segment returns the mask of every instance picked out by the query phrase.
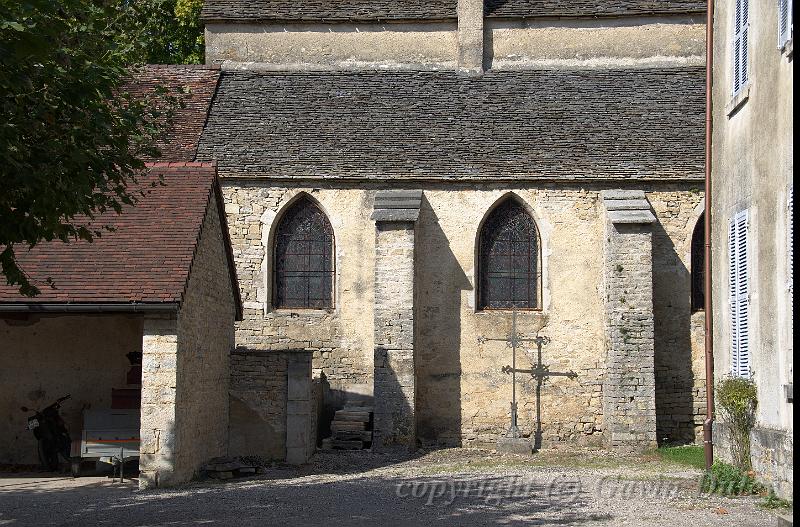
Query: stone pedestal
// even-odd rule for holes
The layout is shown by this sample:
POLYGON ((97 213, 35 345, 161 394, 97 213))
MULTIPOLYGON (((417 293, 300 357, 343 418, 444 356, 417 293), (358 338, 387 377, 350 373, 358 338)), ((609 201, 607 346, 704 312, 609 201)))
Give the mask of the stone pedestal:
POLYGON ((498 452, 523 455, 528 455, 532 454, 533 450, 532 444, 530 439, 522 438, 517 438, 503 437, 498 440, 496 448, 498 452))
POLYGON ((602 193, 607 216, 607 230, 605 256, 606 362, 606 376, 603 389, 603 403, 605 426, 605 438, 608 446, 639 451, 656 447, 656 419, 655 396, 652 241, 652 225, 656 220, 643 191, 609 190, 602 193))
POLYGON ((415 418, 414 309, 414 256, 415 228, 423 191, 382 191, 377 193, 372 218, 376 223, 374 326, 374 421, 373 448, 377 450, 395 447, 415 448, 416 441, 415 418))

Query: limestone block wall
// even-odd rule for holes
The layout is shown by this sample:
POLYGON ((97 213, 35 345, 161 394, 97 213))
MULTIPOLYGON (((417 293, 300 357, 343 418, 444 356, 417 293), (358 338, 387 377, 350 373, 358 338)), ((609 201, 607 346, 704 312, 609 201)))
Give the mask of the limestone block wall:
POLYGON ((220 64, 226 61, 241 65, 256 62, 260 68, 284 70, 291 69, 455 69, 457 42, 455 21, 444 22, 392 23, 362 22, 358 23, 267 23, 245 24, 208 23, 205 30, 207 63, 220 64))
POLYGON ((445 19, 394 21, 332 19, 230 21, 212 20, 205 25, 207 63, 221 65, 225 69, 252 69, 278 71, 307 70, 458 70, 476 73, 486 68, 501 69, 625 66, 648 64, 704 64, 704 16, 701 10, 694 13, 617 13, 617 17, 596 17, 598 6, 566 18, 519 16, 486 17, 481 0, 460 0, 452 3, 459 18, 450 15, 445 19))
POLYGON ((180 481, 181 474, 191 477, 191 473, 177 464, 178 441, 177 428, 178 352, 177 319, 172 316, 145 316, 142 337, 142 388, 140 434, 140 488, 149 488, 174 484, 180 481))
POLYGON ((286 404, 287 382, 287 358, 285 353, 279 352, 249 351, 245 352, 238 350, 231 354, 230 409, 230 454, 235 456, 256 455, 267 459, 284 460, 286 455, 286 404))
POLYGON ((606 442, 609 446, 640 450, 656 447, 656 398, 654 357, 653 272, 652 225, 656 220, 642 191, 609 190, 602 193, 607 219, 604 280, 605 285, 604 296, 606 315, 606 380, 604 384, 603 410, 607 428, 606 442))
MULTIPOLYGON (((510 378, 500 368, 511 363, 510 350, 501 342, 478 343, 478 336, 503 337, 510 331, 511 312, 475 310, 476 243, 480 224, 494 203, 512 191, 530 208, 542 237, 542 311, 521 313, 519 331, 533 337, 538 332, 552 339, 543 349, 543 361, 554 371, 576 371, 578 379, 552 378, 541 389, 542 436, 545 442, 568 441, 601 444, 604 425, 602 402, 605 362, 603 289, 605 222, 598 196, 603 187, 594 183, 520 183, 417 182, 412 188, 423 188, 424 194, 416 228, 416 324, 415 347, 417 439, 423 443, 466 444, 493 443, 509 424, 510 378)), ((228 218, 245 308, 245 321, 237 325, 237 345, 240 352, 307 348, 312 351, 314 370, 330 381, 330 393, 372 388, 375 222, 369 219, 375 194, 387 184, 304 180, 275 182, 229 179, 224 185, 228 218), (300 192, 308 192, 328 214, 336 239, 336 307, 330 312, 273 312, 267 302, 269 229, 281 210, 300 192)), ((700 183, 640 183, 658 220, 653 237, 655 334, 667 334, 667 344, 656 346, 656 402, 659 430, 690 430, 703 404, 696 396, 702 393, 702 349, 692 348, 690 333, 689 242, 702 195, 694 190, 700 183), (678 381, 694 389, 677 391, 671 386, 678 381)), ((526 434, 534 434, 537 404, 533 379, 518 376, 519 424, 526 434)), ((525 368, 535 359, 531 349, 518 356, 518 367, 525 368)))
POLYGON ((35 437, 26 427, 29 414, 21 411, 21 406, 40 409, 50 404, 60 397, 70 393, 71 398, 63 403, 61 413, 73 438, 80 438, 83 409, 108 409, 111 404, 111 388, 126 388, 126 374, 131 366, 125 354, 142 350, 142 317, 137 315, 6 315, 0 317, 0 435, 0 464, 39 464, 35 437))
POLYGON ((265 351, 237 350, 231 353, 230 364, 231 375, 230 388, 230 456, 259 456, 268 460, 287 460, 291 452, 294 460, 308 458, 316 446, 321 397, 321 383, 311 379, 311 353, 301 350, 279 351, 265 351), (290 372, 296 381, 290 385, 290 372))
POLYGON ((178 321, 178 410, 177 431, 181 440, 177 460, 186 472, 196 473, 200 465, 213 457, 228 454, 228 403, 229 355, 234 346, 235 301, 229 276, 216 197, 212 197, 206 214, 178 321))
POLYGON ((676 284, 686 284, 691 278, 691 243, 693 230, 702 217, 703 203, 701 186, 691 186, 688 198, 684 193, 672 191, 648 194, 648 198, 658 221, 653 227, 653 259, 656 264, 653 271, 654 314, 657 322, 655 329, 656 406, 658 417, 658 438, 660 442, 702 442, 702 427, 705 416, 705 349, 704 312, 691 313, 691 305, 684 302, 676 289, 676 284), (690 321, 690 332, 685 331, 687 317, 690 321))
POLYGON ((140 487, 165 486, 187 481, 197 474, 202 464, 211 458, 228 454, 228 404, 229 354, 234 344, 235 299, 230 284, 217 205, 213 197, 207 210, 181 309, 177 317, 146 317, 142 337, 143 363, 140 477, 140 487))
POLYGON ((374 329, 375 333, 374 418, 374 430, 373 445, 378 448, 394 445, 404 445, 415 446, 415 348, 414 343, 415 235, 413 222, 388 222, 378 220, 376 226, 374 329))
POLYGON ((244 307, 244 320, 236 323, 236 348, 240 350, 272 350, 307 349, 313 351, 313 367, 318 374, 323 372, 335 398, 346 391, 371 392, 373 361, 372 355, 373 339, 371 307, 374 257, 374 223, 369 218, 372 205, 371 193, 359 190, 272 185, 267 182, 231 182, 224 183, 225 205, 244 307), (335 304, 332 310, 274 310, 270 304, 272 272, 271 253, 271 235, 282 214, 301 191, 307 192, 324 210, 334 230, 336 255, 335 304))

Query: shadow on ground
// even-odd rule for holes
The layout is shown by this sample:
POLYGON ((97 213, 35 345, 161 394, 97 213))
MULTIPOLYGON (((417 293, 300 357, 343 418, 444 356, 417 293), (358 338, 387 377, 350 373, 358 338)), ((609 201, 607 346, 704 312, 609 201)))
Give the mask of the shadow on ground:
POLYGON ((242 526, 283 525, 360 525, 364 524, 419 525, 581 525, 609 519, 607 515, 593 514, 582 509, 587 497, 573 487, 530 481, 519 481, 512 485, 507 477, 476 477, 460 475, 451 478, 363 477, 318 481, 302 476, 287 480, 256 480, 222 484, 196 485, 173 490, 147 493, 131 491, 129 486, 74 486, 67 488, 12 489, 0 486, 0 523, 7 522, 14 525, 40 525, 53 523, 70 526, 110 523, 116 525, 238 525, 242 526))

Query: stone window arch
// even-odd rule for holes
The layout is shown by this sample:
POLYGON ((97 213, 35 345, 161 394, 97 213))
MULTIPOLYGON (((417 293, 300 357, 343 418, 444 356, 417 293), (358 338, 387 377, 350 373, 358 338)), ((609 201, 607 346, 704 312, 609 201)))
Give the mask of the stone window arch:
POLYGON ((273 242, 273 306, 278 309, 286 308, 327 309, 333 308, 334 274, 334 235, 330 222, 320 207, 309 196, 303 196, 290 205, 279 220, 273 242))
POLYGON ((537 310, 541 309, 541 245, 539 232, 533 217, 520 202, 512 197, 507 197, 496 206, 489 214, 481 227, 479 238, 478 257, 479 277, 478 300, 478 309, 483 310, 504 309, 537 310))
POLYGON ((698 219, 693 231, 691 243, 691 308, 692 312, 702 311, 705 307, 705 242, 704 213, 702 213, 698 219))

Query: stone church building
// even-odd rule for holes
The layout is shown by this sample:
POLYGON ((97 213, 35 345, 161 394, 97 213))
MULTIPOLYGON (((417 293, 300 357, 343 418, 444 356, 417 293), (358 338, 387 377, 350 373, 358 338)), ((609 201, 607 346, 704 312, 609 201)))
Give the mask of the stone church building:
MULTIPOLYGON (((376 445, 491 445, 507 433, 510 420, 512 350, 501 340, 509 335, 515 311, 521 337, 547 336, 540 361, 552 374, 539 389, 530 374, 517 374, 518 424, 524 436, 536 436, 538 411, 541 441, 646 448, 663 441, 688 442, 700 437, 704 406, 702 288, 702 247, 704 91, 704 2, 693 0, 577 2, 515 0, 297 1, 207 0, 204 6, 208 67, 220 73, 197 148, 196 161, 217 162, 244 309, 231 364, 231 454, 269 450, 270 438, 285 438, 292 404, 284 395, 287 363, 307 355, 323 387, 323 422, 352 395, 373 397, 376 445)), ((520 348, 516 368, 529 369, 538 362, 536 347, 520 348)))
MULTIPOLYGON (((254 455, 302 464, 329 433, 334 413, 354 401, 372 408, 372 447, 493 446, 510 431, 514 366, 519 433, 539 449, 559 442, 643 450, 665 442, 693 442, 702 436, 705 382, 703 341, 704 3, 693 0, 576 2, 518 0, 290 1, 206 0, 202 13, 206 28, 206 66, 150 66, 139 73, 133 92, 165 86, 186 97, 153 169, 202 174, 192 178, 169 177, 159 206, 118 243, 106 238, 115 268, 97 251, 95 266, 75 246, 69 256, 75 270, 59 274, 62 289, 75 280, 75 293, 40 300, 54 306, 28 306, 11 290, 0 301, 0 360, 6 360, 8 402, 0 408, 11 425, 0 437, 4 464, 34 462, 35 446, 18 408, 72 391, 65 418, 80 431, 82 410, 107 408, 127 377, 126 351, 143 355, 139 393, 143 486, 172 484, 192 478, 212 456, 254 455), (200 233, 207 208, 213 234, 214 274, 192 263, 203 255, 200 233), (171 325, 157 328, 142 310, 149 296, 171 325), (130 277, 139 252, 153 255, 120 293, 115 273, 130 277), (167 227, 181 217, 188 236, 182 245, 167 227), (114 312, 96 313, 104 283, 114 312), (162 255, 179 246, 185 257, 173 266, 162 255), (21 353, 14 342, 27 342, 32 352, 21 353), (196 201, 198 214, 179 214, 196 201), (21 363, 16 356, 50 358, 21 363), (82 280, 87 266, 99 277, 82 280), (521 341, 515 356, 507 340, 521 341)), ((45 272, 62 260, 39 258, 45 272)))

